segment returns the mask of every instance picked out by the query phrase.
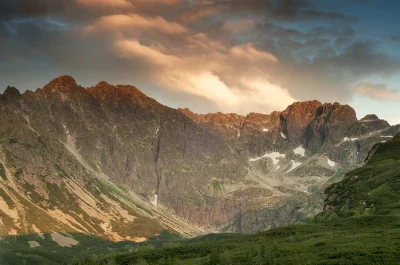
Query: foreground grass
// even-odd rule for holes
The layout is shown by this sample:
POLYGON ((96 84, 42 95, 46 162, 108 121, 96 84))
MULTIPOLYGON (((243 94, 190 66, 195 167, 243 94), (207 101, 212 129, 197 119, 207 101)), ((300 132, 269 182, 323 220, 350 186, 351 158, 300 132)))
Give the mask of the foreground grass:
MULTIPOLYGON (((42 236, 36 235, 24 235, 0 237, 0 265, 53 265, 68 264, 74 260, 81 260, 87 257, 94 259, 107 253, 117 253, 135 251, 147 246, 145 245, 127 241, 119 242, 114 242, 106 240, 93 236, 82 234, 64 234, 74 239, 80 243, 70 247, 62 247, 52 240, 50 234, 43 234, 42 236), (29 241, 34 241, 40 244, 38 247, 30 247, 29 241)), ((152 246, 159 247, 166 244, 164 243, 183 240, 178 236, 164 232, 159 236, 151 239, 145 244, 151 244, 152 246)))
POLYGON ((77 265, 125 264, 123 265, 144 264, 209 264, 213 265, 238 264, 244 265, 249 264, 400 264, 400 219, 395 216, 366 216, 332 221, 321 223, 316 223, 279 228, 253 235, 210 235, 186 241, 175 242, 175 246, 168 245, 163 247, 151 249, 152 246, 130 253, 108 255, 104 257, 89 258, 72 264, 77 265))

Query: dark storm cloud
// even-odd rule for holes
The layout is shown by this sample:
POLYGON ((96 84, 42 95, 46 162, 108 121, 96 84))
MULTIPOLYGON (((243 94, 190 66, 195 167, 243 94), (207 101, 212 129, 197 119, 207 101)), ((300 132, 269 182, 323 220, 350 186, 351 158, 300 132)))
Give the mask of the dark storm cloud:
POLYGON ((341 101, 347 101, 352 96, 351 87, 355 81, 375 75, 379 75, 388 76, 400 71, 400 60, 379 51, 376 42, 364 42, 358 41, 352 43, 340 53, 336 53, 332 50, 328 48, 324 48, 319 51, 312 60, 295 63, 289 61, 278 71, 284 71, 286 68, 286 74, 280 76, 282 82, 292 93, 297 98, 305 100, 313 95, 316 95, 323 100, 331 101, 333 99, 341 101))
POLYGON ((0 20, 8 20, 17 18, 21 18, 38 17, 50 15, 60 15, 71 11, 78 12, 74 15, 83 14, 83 11, 78 11, 80 10, 73 5, 75 5, 72 0, 56 0, 58 1, 50 0, 1 0, 0 16, 0 20))
POLYGON ((356 18, 349 16, 336 12, 326 12, 315 10, 303 10, 298 12, 297 19, 314 20, 319 20, 317 19, 324 20, 334 20, 346 22, 355 22, 356 18))
POLYGON ((400 42, 400 36, 390 36, 390 40, 391 40, 395 42, 400 42))
POLYGON ((302 8, 308 8, 312 6, 308 1, 302 0, 282 0, 278 1, 270 0, 249 0, 245 1, 239 0, 216 0, 213 2, 217 5, 227 9, 232 12, 241 13, 247 12, 253 14, 261 15, 262 16, 266 15, 272 19, 287 20, 291 20, 295 19, 302 8))
POLYGON ((303 0, 249 0, 245 1, 239 0, 214 0, 214 4, 238 15, 245 13, 249 13, 253 15, 257 15, 272 20, 288 21, 301 20, 332 20, 348 22, 354 22, 356 18, 336 12, 327 12, 315 9, 315 5, 319 1, 303 0))
POLYGON ((349 27, 329 27, 331 28, 325 27, 320 26, 318 27, 313 28, 309 31, 308 31, 307 35, 311 37, 320 37, 318 38, 325 37, 352 37, 355 35, 355 31, 353 28, 349 27))

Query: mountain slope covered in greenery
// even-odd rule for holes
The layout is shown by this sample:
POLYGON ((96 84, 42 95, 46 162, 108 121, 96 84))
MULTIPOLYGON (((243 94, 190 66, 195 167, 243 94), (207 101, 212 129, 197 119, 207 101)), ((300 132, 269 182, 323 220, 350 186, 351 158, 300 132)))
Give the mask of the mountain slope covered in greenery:
POLYGON ((348 173, 344 180, 332 185, 326 189, 327 196, 324 214, 329 214, 334 213, 341 217, 375 215, 400 215, 400 134, 397 134, 393 139, 386 142, 377 144, 371 151, 367 160, 366 165, 348 173))

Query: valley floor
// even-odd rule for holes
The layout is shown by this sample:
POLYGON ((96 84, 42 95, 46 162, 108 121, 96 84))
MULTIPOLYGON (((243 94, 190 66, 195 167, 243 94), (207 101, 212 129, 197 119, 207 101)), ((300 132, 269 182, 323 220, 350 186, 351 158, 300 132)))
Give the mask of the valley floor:
POLYGON ((73 262, 72 265, 113 264, 129 265, 138 264, 185 264, 189 265, 206 264, 214 265, 237 264, 245 265, 250 264, 392 264, 400 264, 400 218, 396 216, 368 216, 327 221, 320 223, 283 227, 252 235, 212 234, 188 240, 174 240, 164 243, 162 247, 154 248, 151 242, 141 245, 140 250, 123 254, 111 254, 105 257, 88 258, 79 262, 73 262))

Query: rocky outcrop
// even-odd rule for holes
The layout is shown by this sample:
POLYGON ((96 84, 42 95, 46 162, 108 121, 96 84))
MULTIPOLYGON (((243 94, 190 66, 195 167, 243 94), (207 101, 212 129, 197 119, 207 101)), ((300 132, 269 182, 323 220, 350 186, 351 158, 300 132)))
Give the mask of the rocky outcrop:
POLYGON ((305 134, 305 130, 312 121, 318 117, 321 106, 323 109, 322 103, 318 101, 310 101, 308 102, 297 102, 289 106, 286 110, 282 112, 281 117, 281 127, 282 132, 287 136, 288 140, 296 144, 302 144, 305 134))

